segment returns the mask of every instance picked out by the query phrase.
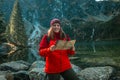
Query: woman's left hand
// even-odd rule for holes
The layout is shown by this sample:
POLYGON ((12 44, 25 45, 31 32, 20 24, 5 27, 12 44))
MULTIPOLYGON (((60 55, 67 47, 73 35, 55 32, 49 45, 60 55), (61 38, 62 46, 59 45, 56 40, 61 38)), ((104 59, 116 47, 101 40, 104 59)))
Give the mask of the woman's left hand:
POLYGON ((75 46, 74 46, 69 49, 75 51, 75 46))

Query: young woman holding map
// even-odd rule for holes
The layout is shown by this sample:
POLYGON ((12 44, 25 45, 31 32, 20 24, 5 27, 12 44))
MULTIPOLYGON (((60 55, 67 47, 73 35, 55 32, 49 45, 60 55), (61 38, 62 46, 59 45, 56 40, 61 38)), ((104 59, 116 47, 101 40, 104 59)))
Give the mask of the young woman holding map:
POLYGON ((60 20, 55 18, 56 19, 51 20, 50 25, 50 29, 49 27, 48 33, 43 36, 41 41, 40 44, 39 52, 40 56, 45 57, 46 61, 45 68, 46 75, 47 73, 48 80, 60 80, 60 76, 61 76, 65 79, 63 80, 79 80, 79 79, 76 74, 72 68, 68 55, 74 55, 75 53, 75 48, 73 44, 69 49, 57 49, 56 46, 57 48, 56 44, 57 46, 57 41, 61 40, 64 41, 70 41, 70 37, 66 35, 61 26, 60 20), (49 42, 48 40, 49 37, 49 42))

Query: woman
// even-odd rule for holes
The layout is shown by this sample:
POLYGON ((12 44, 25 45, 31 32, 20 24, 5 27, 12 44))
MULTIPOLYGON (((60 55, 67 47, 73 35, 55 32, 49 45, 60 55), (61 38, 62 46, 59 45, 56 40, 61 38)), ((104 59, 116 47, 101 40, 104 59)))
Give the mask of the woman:
POLYGON ((79 79, 76 74, 73 70, 69 59, 68 55, 74 55, 75 53, 75 49, 74 45, 71 49, 65 50, 56 50, 55 47, 56 41, 61 40, 70 40, 70 39, 64 32, 61 27, 61 25, 60 20, 55 18, 56 19, 51 20, 50 25, 50 29, 49 29, 47 34, 44 35, 40 43, 40 45, 39 52, 42 57, 45 57, 46 60, 45 71, 48 77, 48 80, 60 80, 60 74, 64 79, 65 80, 79 80, 79 79), (50 38, 49 42, 48 39, 48 38, 50 38))

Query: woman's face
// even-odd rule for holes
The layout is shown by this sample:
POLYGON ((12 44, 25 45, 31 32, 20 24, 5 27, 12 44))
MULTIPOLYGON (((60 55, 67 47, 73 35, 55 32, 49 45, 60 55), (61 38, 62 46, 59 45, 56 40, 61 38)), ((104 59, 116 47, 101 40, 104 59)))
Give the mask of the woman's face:
POLYGON ((54 32, 58 33, 60 30, 60 24, 59 23, 55 23, 52 25, 53 31, 54 32))

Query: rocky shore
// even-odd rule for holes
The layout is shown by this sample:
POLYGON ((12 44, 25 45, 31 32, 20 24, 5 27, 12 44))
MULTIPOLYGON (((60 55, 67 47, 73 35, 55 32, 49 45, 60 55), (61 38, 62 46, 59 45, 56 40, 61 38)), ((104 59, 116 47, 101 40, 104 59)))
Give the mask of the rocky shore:
MULTIPOLYGON (((5 63, 0 64, 0 80, 43 80, 45 77, 44 68, 45 62, 43 61, 36 61, 31 64, 22 60, 18 60, 20 61, 13 61, 5 63)), ((120 79, 119 75, 118 77, 115 77, 113 76, 116 71, 115 68, 111 67, 111 66, 95 67, 90 67, 83 69, 82 69, 79 67, 73 64, 72 65, 72 66, 74 70, 77 74, 79 76, 80 80, 120 80, 120 79)), ((62 80, 63 80, 62 76, 61 79, 62 80)))

